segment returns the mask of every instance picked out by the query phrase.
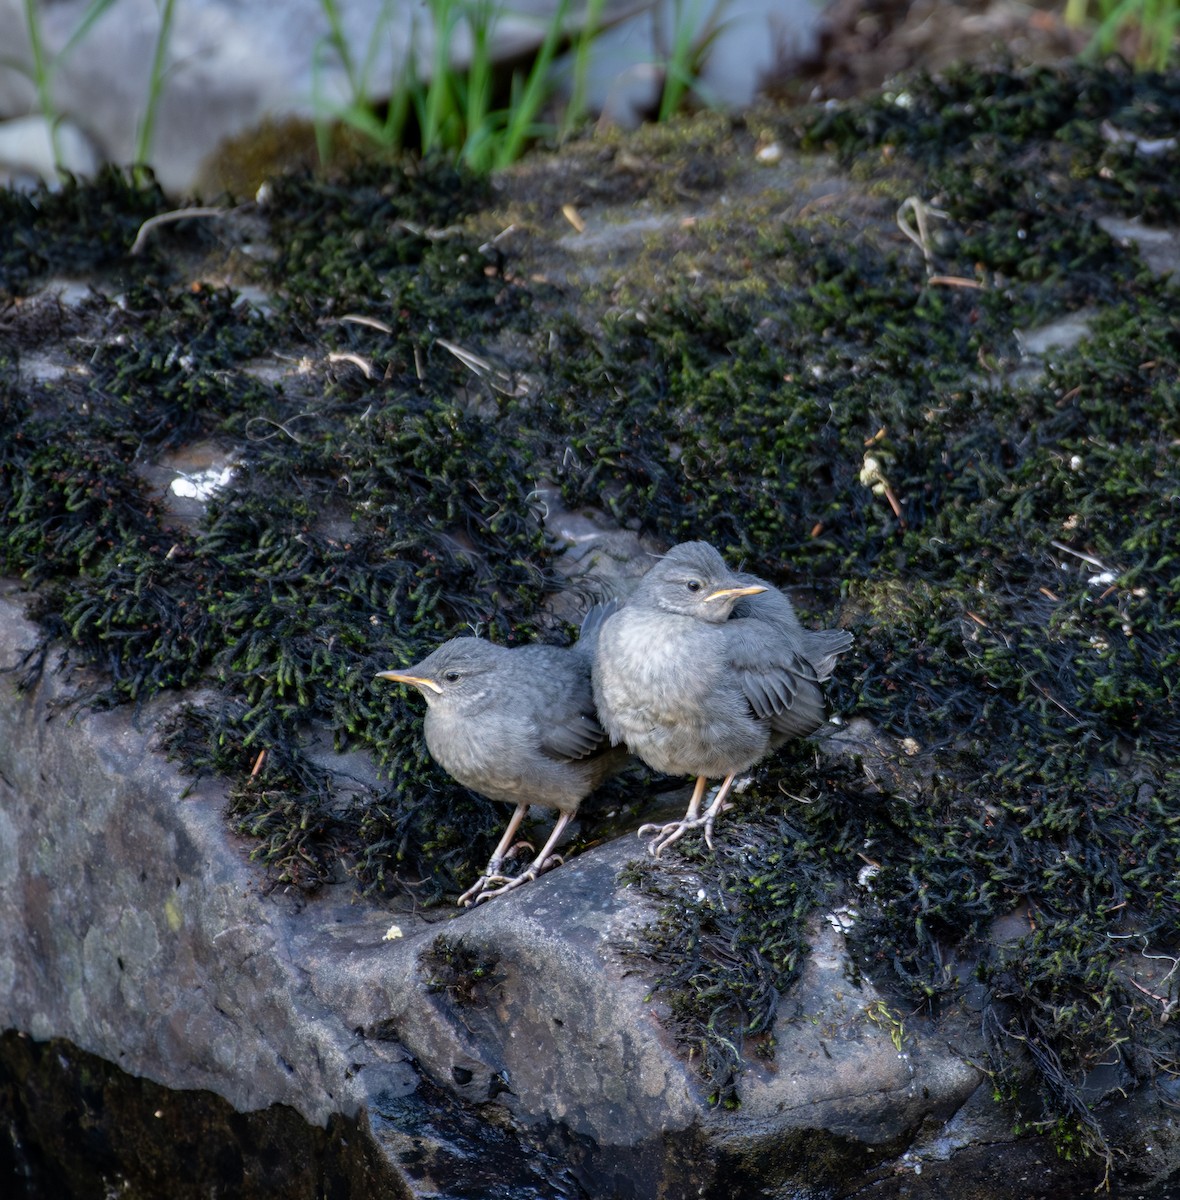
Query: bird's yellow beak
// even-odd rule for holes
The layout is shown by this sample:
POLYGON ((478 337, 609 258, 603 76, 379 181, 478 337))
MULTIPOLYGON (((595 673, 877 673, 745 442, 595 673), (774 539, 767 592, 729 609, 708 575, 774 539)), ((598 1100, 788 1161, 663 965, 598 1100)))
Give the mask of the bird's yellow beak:
POLYGON ((435 681, 430 678, 415 676, 391 670, 378 673, 375 678, 431 689, 436 693, 441 695, 443 691, 442 687, 435 681))
POLYGON ((703 598, 705 603, 728 598, 739 598, 745 596, 758 594, 767 591, 766 586, 756 585, 743 587, 720 589, 703 598))

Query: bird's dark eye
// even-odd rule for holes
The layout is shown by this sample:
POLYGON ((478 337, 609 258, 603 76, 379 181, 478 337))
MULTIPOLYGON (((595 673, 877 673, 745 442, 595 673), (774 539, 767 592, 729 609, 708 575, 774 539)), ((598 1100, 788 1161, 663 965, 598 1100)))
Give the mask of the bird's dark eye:
POLYGON ((460 673, 453 670, 445 672, 443 677, 445 681, 452 683, 457 682, 460 678, 460 673))
POLYGON ((689 592, 696 593, 700 591, 702 586, 700 581, 694 579, 686 582, 686 587, 689 592))

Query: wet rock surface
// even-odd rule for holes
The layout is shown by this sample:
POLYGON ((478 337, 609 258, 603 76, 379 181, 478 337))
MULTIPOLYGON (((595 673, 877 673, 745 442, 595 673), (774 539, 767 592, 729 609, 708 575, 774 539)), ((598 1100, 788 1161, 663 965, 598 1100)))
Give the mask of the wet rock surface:
POLYGON ((386 1196, 399 1198, 411 1195, 361 1122, 332 1115, 323 1127, 309 1125, 295 1110, 278 1104, 243 1113, 213 1091, 175 1090, 122 1071, 112 1061, 79 1050, 76 1044, 58 1039, 38 1042, 24 1034, 0 1033, 0 1108, 7 1124, 0 1152, 0 1170, 9 1196, 35 1200, 52 1196, 78 1198, 108 1196, 116 1186, 122 1194, 198 1200, 215 1192, 242 1197, 386 1196))

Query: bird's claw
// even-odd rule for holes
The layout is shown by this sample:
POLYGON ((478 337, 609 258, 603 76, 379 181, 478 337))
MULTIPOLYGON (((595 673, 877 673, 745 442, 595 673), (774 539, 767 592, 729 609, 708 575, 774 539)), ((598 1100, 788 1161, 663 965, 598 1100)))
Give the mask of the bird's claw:
POLYGON ((506 876, 499 872, 499 863, 495 864, 495 870, 490 863, 488 872, 458 898, 457 905, 464 907, 477 905, 512 890, 536 879, 542 874, 555 867, 563 864, 564 860, 560 855, 551 855, 539 865, 535 863, 518 876, 506 876))
POLYGON ((456 902, 458 906, 468 907, 488 897, 483 894, 486 888, 493 883, 508 883, 512 878, 501 874, 490 866, 488 872, 480 877, 472 886, 459 896, 456 902))
POLYGON ((703 824, 705 841, 710 851, 715 851, 712 836, 716 818, 729 809, 731 805, 727 803, 723 803, 717 810, 711 809, 705 814, 703 824))
POLYGON ((713 830, 716 818, 731 806, 724 802, 718 809, 711 808, 705 813, 695 817, 687 816, 677 821, 662 825, 646 824, 639 827, 638 834, 641 838, 653 837, 647 848, 654 858, 659 858, 663 850, 674 844, 689 832, 703 827, 706 844, 711 851, 715 849, 712 838, 713 830))
POLYGON ((533 866, 519 875, 511 878, 501 876, 489 877, 485 882, 489 883, 497 882, 501 885, 490 890, 484 889, 475 898, 474 903, 478 905, 523 885, 536 879, 539 873, 533 866))
POLYGON ((701 827, 704 823, 704 817, 692 819, 687 818, 663 825, 647 824, 640 827, 638 834, 641 838, 655 835, 647 848, 654 858, 659 858, 662 851, 681 839, 690 830, 701 827))

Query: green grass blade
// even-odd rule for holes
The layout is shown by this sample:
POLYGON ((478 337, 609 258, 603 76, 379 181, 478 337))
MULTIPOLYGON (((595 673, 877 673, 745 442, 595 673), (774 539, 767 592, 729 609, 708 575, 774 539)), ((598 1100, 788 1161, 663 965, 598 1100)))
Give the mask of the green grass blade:
POLYGON ((667 122, 678 111, 686 95, 691 89, 698 75, 697 60, 699 52, 696 46, 696 26, 697 4, 691 5, 691 11, 686 13, 684 5, 677 3, 676 8, 676 19, 672 47, 665 65, 665 81, 657 117, 659 123, 667 122))
POLYGON ((353 61, 336 0, 320 0, 321 8, 328 23, 329 31, 321 40, 335 50, 348 81, 351 98, 355 101, 359 98, 360 84, 353 61))
POLYGON ((472 55, 465 83, 463 158, 476 170, 487 169, 483 164, 484 153, 492 134, 491 117, 492 89, 492 59, 491 48, 494 19, 489 0, 477 0, 466 13, 472 40, 472 55))
POLYGON ((53 62, 47 58, 41 36, 40 20, 36 8, 36 0, 24 0, 26 26, 33 63, 31 75, 36 90, 39 109, 49 125, 51 145, 55 168, 61 175, 61 155, 58 131, 60 120, 52 94, 52 80, 53 62))
POLYGON ((431 9, 434 20, 434 32, 435 38, 431 77, 426 87, 422 115, 420 119, 422 148, 423 155, 445 147, 445 130, 454 126, 455 111, 454 72, 451 62, 451 48, 458 17, 458 9, 448 0, 432 0, 431 9))
POLYGON ((546 35, 529 72, 523 87, 510 109, 502 140, 496 154, 495 166, 503 167, 519 158, 526 141, 543 131, 536 119, 551 92, 549 72, 564 30, 565 21, 569 7, 569 0, 561 0, 546 31, 546 35))
POLYGON ((83 39, 101 16, 114 4, 116 0, 92 0, 65 44, 55 57, 55 64, 64 61, 68 56, 83 39))
POLYGON ((589 0, 582 29, 575 40, 572 84, 569 99, 561 122, 558 137, 563 142, 584 119, 586 112, 587 77, 592 49, 601 31, 601 17, 606 0, 589 0))
POLYGON ((160 9, 160 25, 157 35, 149 77, 149 86, 145 109, 139 124, 135 164, 137 168, 148 164, 165 72, 165 65, 170 38, 174 12, 175 0, 163 0, 160 9))

